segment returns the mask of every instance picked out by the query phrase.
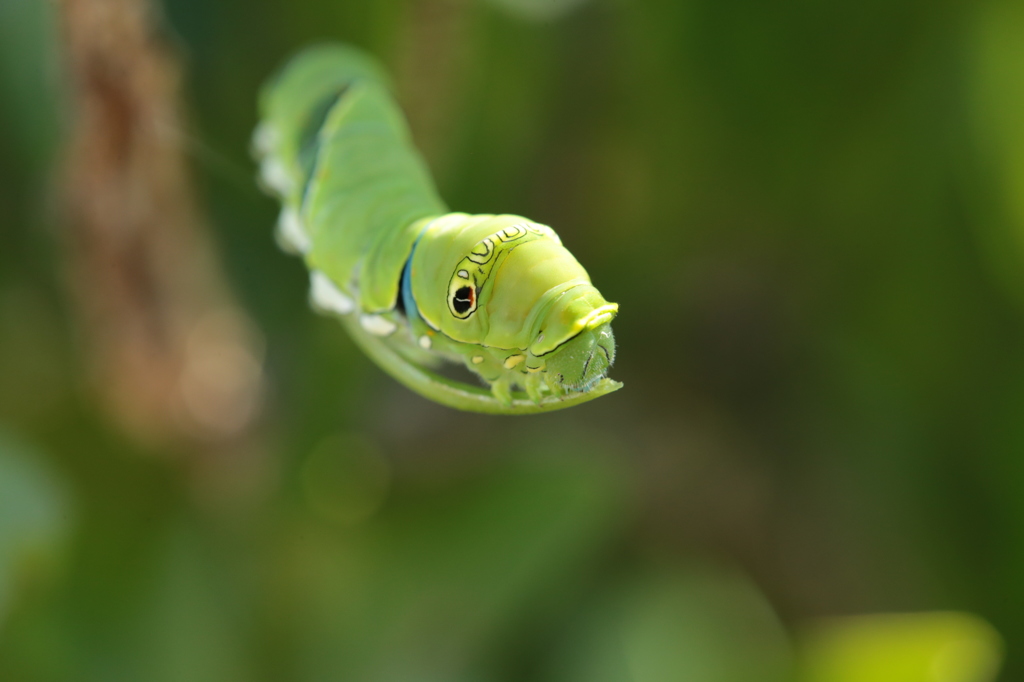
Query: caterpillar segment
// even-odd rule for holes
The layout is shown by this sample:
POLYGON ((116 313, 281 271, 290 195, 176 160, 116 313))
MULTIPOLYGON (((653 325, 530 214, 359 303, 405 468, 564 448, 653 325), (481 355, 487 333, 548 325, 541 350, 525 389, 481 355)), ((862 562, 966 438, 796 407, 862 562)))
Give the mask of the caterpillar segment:
POLYGON ((605 377, 616 356, 611 323, 619 308, 603 298, 583 269, 551 228, 515 215, 474 215, 450 212, 437 193, 426 166, 413 145, 406 124, 391 95, 384 71, 367 55, 344 45, 321 45, 300 53, 266 84, 260 96, 261 120, 252 138, 262 186, 282 202, 276 237, 283 248, 302 257, 310 270, 310 302, 317 311, 338 316, 359 347, 394 378, 424 396, 455 409, 498 414, 532 414, 573 406, 615 391, 622 385, 605 377), (448 379, 434 371, 439 361, 459 362, 486 384, 487 389, 448 379))

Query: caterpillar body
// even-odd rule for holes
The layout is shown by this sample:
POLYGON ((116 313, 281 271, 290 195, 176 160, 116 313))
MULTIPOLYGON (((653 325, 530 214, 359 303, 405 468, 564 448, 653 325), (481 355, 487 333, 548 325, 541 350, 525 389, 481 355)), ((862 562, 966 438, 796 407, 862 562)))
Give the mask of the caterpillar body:
POLYGON ((622 385, 604 377, 616 356, 610 323, 619 307, 605 300, 553 229, 516 215, 473 215, 449 212, 437 192, 423 160, 412 144, 406 123, 391 94, 385 72, 370 56, 343 44, 311 47, 295 56, 264 86, 260 98, 260 121, 252 138, 262 186, 282 202, 276 237, 284 249, 302 256, 310 270, 310 300, 315 309, 338 315, 359 346, 393 377, 426 397, 457 409, 500 414, 538 413, 567 407, 607 394, 622 385), (462 363, 489 385, 490 391, 440 376, 432 370, 439 358, 462 363))

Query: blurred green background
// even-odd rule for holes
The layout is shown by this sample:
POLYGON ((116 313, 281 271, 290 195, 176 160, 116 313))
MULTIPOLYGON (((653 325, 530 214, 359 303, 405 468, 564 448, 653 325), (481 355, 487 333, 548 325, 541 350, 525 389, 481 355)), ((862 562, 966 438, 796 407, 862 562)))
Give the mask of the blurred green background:
POLYGON ((84 284, 68 276, 59 171, 74 118, 55 4, 41 0, 0 0, 0 681, 89 681, 650 682, 983 682, 1024 677, 1024 2, 762 2, 747 0, 263 0, 165 0, 155 19, 184 67, 182 139, 226 280, 252 322, 263 359, 263 404, 245 440, 147 441, 125 431, 96 398, 73 289, 84 284), (360 355, 337 322, 309 311, 306 271, 274 245, 275 203, 257 192, 248 148, 260 82, 296 48, 324 39, 349 41, 378 55, 396 75, 397 90, 449 205, 460 211, 518 213, 555 227, 608 299, 618 302, 618 393, 566 412, 527 418, 492 418, 450 411, 410 394, 360 355))

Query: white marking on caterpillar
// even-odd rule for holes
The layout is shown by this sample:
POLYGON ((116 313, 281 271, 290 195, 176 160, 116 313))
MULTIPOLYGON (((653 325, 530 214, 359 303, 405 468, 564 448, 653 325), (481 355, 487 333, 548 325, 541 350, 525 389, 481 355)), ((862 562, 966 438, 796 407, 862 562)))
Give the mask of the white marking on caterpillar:
POLYGON ((353 312, 355 308, 354 301, 345 294, 322 272, 313 269, 311 273, 311 282, 310 297, 312 305, 321 311, 337 313, 343 315, 353 312))
POLYGON ((469 274, 467 270, 461 269, 463 270, 459 270, 457 274, 460 278, 465 279, 469 279, 469 274))
POLYGON ((276 233, 279 243, 283 249, 294 253, 305 254, 309 252, 312 246, 311 241, 303 226, 297 210, 286 206, 281 212, 277 224, 276 233))
POLYGON ((252 139, 252 149, 254 153, 261 157, 266 156, 273 152, 279 141, 279 136, 276 130, 269 123, 264 121, 259 124, 254 131, 252 139))
POLYGON ((360 317, 360 323, 364 330, 376 336, 387 336, 394 332, 397 328, 396 324, 388 319, 378 315, 365 314, 360 317))
POLYGON ((291 189, 292 184, 292 180, 286 168, 280 160, 273 156, 268 156, 263 159, 260 164, 260 179, 265 187, 281 196, 287 195, 291 189))
POLYGON ((418 338, 418 345, 425 350, 429 350, 432 346, 432 342, 429 336, 425 335, 418 338))

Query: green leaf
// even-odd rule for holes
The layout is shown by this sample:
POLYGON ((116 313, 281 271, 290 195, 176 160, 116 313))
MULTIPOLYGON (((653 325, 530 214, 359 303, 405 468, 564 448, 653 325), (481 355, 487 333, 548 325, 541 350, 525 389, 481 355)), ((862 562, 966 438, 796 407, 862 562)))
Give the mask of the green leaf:
POLYGON ((952 612, 868 615, 825 621, 813 627, 802 640, 801 682, 989 682, 995 679, 1002 656, 1001 636, 987 623, 974 615, 952 612))

